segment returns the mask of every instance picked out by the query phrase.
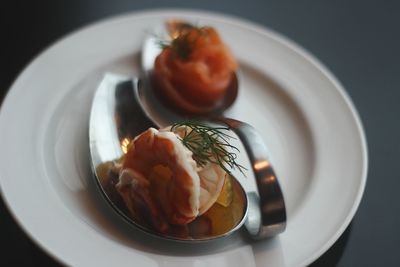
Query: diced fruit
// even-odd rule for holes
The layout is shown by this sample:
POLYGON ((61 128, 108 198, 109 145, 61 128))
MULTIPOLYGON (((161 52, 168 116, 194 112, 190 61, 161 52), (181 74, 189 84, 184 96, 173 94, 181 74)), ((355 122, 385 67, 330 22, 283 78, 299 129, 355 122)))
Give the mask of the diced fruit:
POLYGON ((226 174, 225 180, 220 194, 216 202, 224 207, 228 207, 231 203, 233 198, 233 191, 231 177, 229 174, 226 174))

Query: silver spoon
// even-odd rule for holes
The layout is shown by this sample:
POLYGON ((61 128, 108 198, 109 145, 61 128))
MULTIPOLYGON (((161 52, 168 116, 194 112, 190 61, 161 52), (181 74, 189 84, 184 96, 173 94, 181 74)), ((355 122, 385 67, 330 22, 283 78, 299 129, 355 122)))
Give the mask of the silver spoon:
POLYGON ((238 136, 245 148, 252 165, 252 170, 257 181, 258 193, 254 192, 245 193, 243 189, 236 179, 232 179, 233 183, 238 190, 236 191, 238 196, 243 198, 244 202, 241 218, 233 227, 217 235, 183 236, 175 233, 161 234, 131 218, 121 205, 117 195, 112 192, 113 182, 104 183, 104 174, 101 167, 108 166, 110 170, 111 163, 122 156, 124 143, 151 126, 163 126, 168 125, 175 121, 179 121, 179 117, 175 114, 169 113, 158 113, 155 105, 151 105, 145 97, 143 87, 139 85, 137 80, 107 73, 95 94, 91 111, 89 132, 90 138, 90 149, 92 160, 92 167, 100 187, 106 198, 118 213, 134 225, 151 234, 169 239, 183 241, 205 241, 215 239, 229 235, 239 229, 244 222, 251 237, 255 239, 260 239, 273 236, 282 232, 286 226, 286 213, 284 201, 280 187, 266 153, 265 145, 260 137, 251 125, 235 120, 221 117, 217 121, 230 127, 238 136))

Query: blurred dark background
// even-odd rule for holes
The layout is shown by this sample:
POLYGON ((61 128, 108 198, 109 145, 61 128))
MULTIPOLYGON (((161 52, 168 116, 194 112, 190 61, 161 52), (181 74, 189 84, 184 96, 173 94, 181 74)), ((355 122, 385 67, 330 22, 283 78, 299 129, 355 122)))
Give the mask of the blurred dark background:
MULTIPOLYGON (((0 101, 23 68, 36 56, 54 42, 65 35, 83 26, 114 15, 145 9, 170 7, 209 10, 237 16, 268 27, 295 41, 314 55, 328 67, 342 83, 351 97, 360 114, 366 132, 369 151, 369 172, 367 185, 362 202, 351 224, 334 246, 311 266, 400 266, 400 256, 397 249, 400 242, 400 222, 398 193, 400 186, 399 148, 400 124, 400 110, 398 102, 400 98, 400 1, 309 1, 303 0, 293 1, 249 0, 245 1, 213 0, 194 1, 130 0, 115 0, 23 1, 2 1, 0 12, 0 27, 1 31, 0 52, 0 101)), ((1 251, 0 266, 59 266, 56 262, 36 247, 14 221, 1 199, 0 204, 0 237, 1 251)))

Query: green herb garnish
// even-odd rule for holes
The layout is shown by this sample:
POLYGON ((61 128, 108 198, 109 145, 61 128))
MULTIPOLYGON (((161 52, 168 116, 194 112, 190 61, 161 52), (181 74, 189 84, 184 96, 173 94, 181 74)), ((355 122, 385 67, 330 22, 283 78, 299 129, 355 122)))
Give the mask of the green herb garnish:
POLYGON ((193 41, 191 41, 188 34, 185 34, 181 36, 172 40, 170 44, 170 47, 173 53, 173 55, 178 57, 183 60, 188 60, 194 46, 193 41))
POLYGON ((176 57, 183 60, 188 60, 194 48, 197 38, 206 36, 207 34, 204 27, 198 27, 187 23, 183 23, 178 25, 176 29, 177 35, 169 40, 161 39, 157 40, 157 43, 161 49, 169 48, 172 52, 172 56, 176 57), (197 31, 194 33, 191 31, 197 31))
POLYGON ((236 162, 237 154, 234 152, 240 152, 238 148, 229 143, 229 139, 236 139, 225 132, 230 129, 227 127, 220 126, 216 127, 212 127, 197 121, 183 121, 185 122, 174 123, 171 128, 171 131, 175 131, 182 127, 183 131, 183 135, 181 138, 182 143, 193 153, 193 158, 199 166, 203 166, 208 162, 217 164, 228 173, 231 173, 230 169, 237 169, 244 174, 246 168, 236 162))

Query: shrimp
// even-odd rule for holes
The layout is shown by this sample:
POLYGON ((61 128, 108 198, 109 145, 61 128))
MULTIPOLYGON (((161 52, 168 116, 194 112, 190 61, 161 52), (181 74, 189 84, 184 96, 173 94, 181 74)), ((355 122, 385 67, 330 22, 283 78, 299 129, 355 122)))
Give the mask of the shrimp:
POLYGON ((136 218, 142 216, 155 228, 160 231, 166 231, 168 224, 179 225, 184 225, 189 223, 212 206, 218 197, 224 183, 225 173, 219 166, 210 163, 200 169, 192 157, 192 152, 182 144, 177 134, 165 129, 159 131, 153 128, 149 128, 132 141, 124 158, 117 188, 132 215, 136 218))
POLYGON ((200 215, 207 211, 216 201, 222 189, 227 174, 221 167, 215 164, 211 163, 207 163, 207 165, 202 168, 198 173, 200 178, 200 202, 199 215, 200 215))
POLYGON ((140 174, 131 169, 123 169, 120 175, 120 182, 116 185, 117 189, 122 197, 129 211, 136 220, 141 224, 149 223, 151 225, 160 232, 166 232, 169 228, 166 222, 164 217, 159 213, 157 205, 150 196, 149 191, 149 181, 140 174))

